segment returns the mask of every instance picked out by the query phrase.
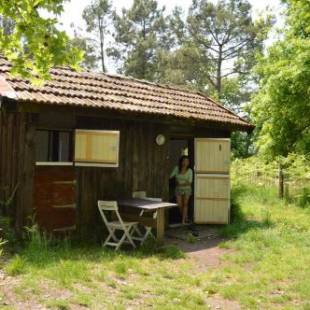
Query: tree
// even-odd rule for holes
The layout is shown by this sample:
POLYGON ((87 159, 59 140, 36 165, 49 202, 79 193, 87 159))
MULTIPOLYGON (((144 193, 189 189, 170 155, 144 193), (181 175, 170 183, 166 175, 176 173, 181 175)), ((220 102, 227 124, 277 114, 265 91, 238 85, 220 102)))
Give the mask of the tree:
POLYGON ((3 34, 7 36, 7 35, 11 35, 13 33, 15 26, 14 21, 12 19, 8 18, 5 16, 0 16, 0 28, 2 32, 3 30, 3 34))
MULTIPOLYGON (((264 41, 272 24, 272 17, 267 13, 264 18, 253 21, 251 14, 251 4, 246 0, 221 0, 216 3, 205 0, 194 0, 188 14, 188 19, 184 22, 184 14, 177 8, 169 18, 169 27, 174 34, 173 38, 177 43, 172 52, 162 53, 160 68, 160 81, 170 82, 182 85, 186 85, 199 90, 216 99, 235 112, 248 117, 244 112, 244 106, 249 100, 255 84, 251 70, 256 63, 256 54, 262 52, 264 41)), ((248 156, 253 152, 251 135, 235 133, 232 140, 232 147, 236 156, 248 156)))
POLYGON ((82 63, 81 61, 81 66, 86 69, 91 70, 96 69, 97 67, 98 56, 96 52, 95 43, 92 39, 81 35, 77 29, 75 29, 74 32, 74 36, 71 40, 71 44, 75 47, 79 49, 84 52, 82 63))
POLYGON ((95 0, 91 4, 84 9, 83 14, 83 18, 87 25, 87 31, 90 32, 95 33, 96 37, 98 36, 99 38, 100 53, 101 67, 102 72, 106 72, 105 59, 105 37, 108 32, 108 27, 110 23, 111 13, 111 4, 109 0, 95 0))
POLYGON ((156 0, 134 0, 132 7, 127 10, 123 9, 121 16, 114 12, 114 23, 116 32, 114 36, 117 46, 109 50, 109 54, 114 57, 117 61, 121 61, 121 65, 120 72, 140 79, 157 80, 158 55, 160 50, 164 48, 169 49, 165 32, 167 28, 164 16, 164 8, 159 8, 156 0))
POLYGON ((0 47, 1 53, 9 59, 13 66, 12 72, 20 74, 27 77, 33 78, 33 72, 42 78, 48 78, 49 69, 53 66, 60 65, 70 65, 76 67, 82 57, 82 53, 76 48, 71 46, 68 36, 62 31, 58 30, 56 26, 57 22, 56 18, 63 10, 63 4, 64 0, 12 0, 8 1, 4 0, 0 0, 0 14, 2 19, 14 23, 14 29, 10 28, 13 31, 7 31, 7 28, 0 28, 0 47), (53 17, 43 17, 42 11, 50 13, 53 17))
POLYGON ((272 157, 280 155, 286 156, 291 152, 306 154, 310 152, 310 99, 309 95, 310 91, 310 1, 285 0, 287 5, 286 18, 286 27, 281 31, 283 35, 269 49, 267 54, 261 58, 256 69, 260 82, 259 92, 254 97, 252 103, 253 114, 257 127, 258 146, 261 151, 272 157))
POLYGON ((231 77, 242 79, 247 79, 249 73, 255 62, 255 54, 263 49, 263 42, 268 32, 271 20, 268 16, 267 20, 261 19, 255 23, 252 19, 251 14, 251 4, 246 0, 220 0, 215 4, 207 0, 194 0, 189 12, 188 21, 188 31, 195 44, 202 54, 208 68, 206 75, 206 79, 210 87, 216 91, 218 97, 222 99, 223 95, 224 83, 231 77))

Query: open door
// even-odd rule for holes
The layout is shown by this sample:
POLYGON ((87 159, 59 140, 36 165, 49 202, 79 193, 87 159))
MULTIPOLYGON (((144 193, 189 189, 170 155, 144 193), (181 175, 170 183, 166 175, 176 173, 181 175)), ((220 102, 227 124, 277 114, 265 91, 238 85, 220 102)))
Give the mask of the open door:
POLYGON ((230 179, 229 175, 230 165, 230 139, 210 138, 197 138, 195 141, 195 169, 194 222, 198 224, 225 224, 229 223, 230 215, 230 179))

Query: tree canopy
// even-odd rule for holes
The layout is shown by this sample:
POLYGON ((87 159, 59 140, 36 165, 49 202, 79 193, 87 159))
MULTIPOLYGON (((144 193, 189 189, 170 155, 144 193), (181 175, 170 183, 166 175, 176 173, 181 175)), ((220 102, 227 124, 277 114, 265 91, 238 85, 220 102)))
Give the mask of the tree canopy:
POLYGON ((253 97, 253 113, 254 119, 257 125, 257 132, 258 146, 261 151, 273 157, 279 155, 287 156, 290 152, 294 152, 306 154, 310 152, 310 35, 310 1, 286 0, 287 9, 286 14, 286 26, 282 31, 281 38, 270 47, 266 56, 261 58, 256 69, 260 83, 259 92, 253 97))
POLYGON ((110 54, 117 60, 123 62, 119 71, 126 74, 141 79, 156 80, 158 51, 162 48, 167 48, 165 32, 167 28, 166 22, 164 16, 164 12, 165 8, 159 8, 156 0, 134 0, 133 5, 128 9, 123 9, 121 16, 114 12, 115 32, 115 37, 116 46, 110 50, 110 54))
POLYGON ((47 78, 49 69, 53 66, 60 65, 67 65, 76 66, 82 58, 82 52, 77 48, 71 45, 68 37, 64 31, 60 31, 57 27, 57 18, 63 10, 63 0, 0 0, 0 11, 2 26, 0 29, 0 47, 1 53, 9 59, 13 65, 13 72, 18 73, 31 78, 36 74, 42 78, 47 78))

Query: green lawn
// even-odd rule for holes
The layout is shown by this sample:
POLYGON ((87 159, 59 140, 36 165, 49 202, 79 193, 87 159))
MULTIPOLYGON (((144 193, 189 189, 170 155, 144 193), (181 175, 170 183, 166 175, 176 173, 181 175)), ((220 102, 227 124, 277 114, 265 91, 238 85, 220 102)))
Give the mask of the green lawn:
MULTIPOLYGON (((310 208, 300 208, 280 202, 272 190, 235 186, 234 191, 233 224, 220 229, 219 233, 231 239, 219 245, 221 247, 234 249, 223 256, 221 265, 203 270, 194 265, 194 261, 176 248, 171 246, 157 250, 151 247, 134 252, 113 253, 98 246, 76 246, 66 243, 50 244, 35 234, 31 243, 4 264, 3 268, 13 279, 7 287, 17 300, 35 305, 39 304, 54 309, 80 309, 84 308, 97 309, 143 309, 150 307, 157 309, 208 309, 209 300, 214 296, 236 301, 245 309, 310 309, 310 208)), ((14 309, 14 305, 3 305, 3 309, 14 309)), ((5 293, 0 300, 5 302, 5 293)))

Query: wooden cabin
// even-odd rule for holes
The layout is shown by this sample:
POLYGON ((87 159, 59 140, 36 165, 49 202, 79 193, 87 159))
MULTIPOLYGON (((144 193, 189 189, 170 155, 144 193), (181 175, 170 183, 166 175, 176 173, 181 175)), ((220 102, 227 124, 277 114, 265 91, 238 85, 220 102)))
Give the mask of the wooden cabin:
POLYGON ((17 190, 12 208, 8 211, 14 220, 15 228, 20 231, 27 222, 27 218, 34 215, 40 227, 48 231, 59 231, 75 227, 80 231, 94 234, 100 221, 97 206, 97 199, 113 199, 131 197, 133 191, 144 190, 151 196, 169 200, 169 175, 182 153, 188 153, 195 173, 194 195, 192 203, 193 220, 197 223, 228 223, 230 211, 230 183, 229 179, 230 139, 231 132, 235 130, 250 131, 254 126, 201 93, 122 76, 87 72, 77 72, 67 68, 59 68, 51 70, 51 79, 40 87, 32 85, 29 81, 9 75, 11 64, 4 58, 0 58, 0 194, 2 198, 8 197, 17 185, 17 190))

